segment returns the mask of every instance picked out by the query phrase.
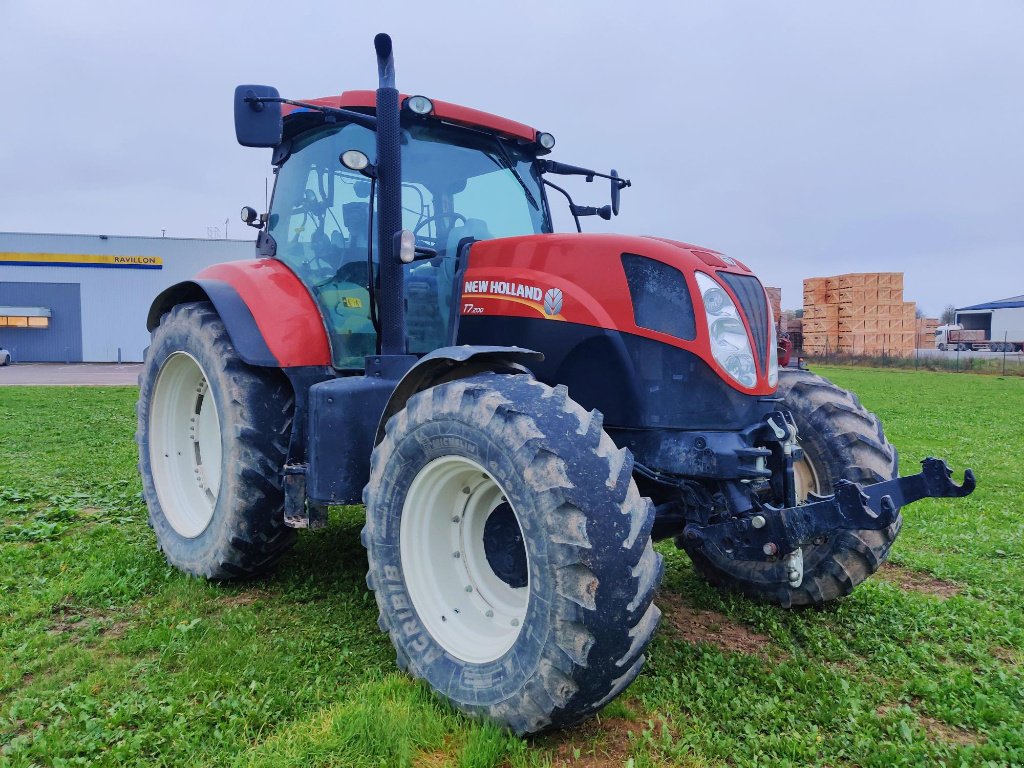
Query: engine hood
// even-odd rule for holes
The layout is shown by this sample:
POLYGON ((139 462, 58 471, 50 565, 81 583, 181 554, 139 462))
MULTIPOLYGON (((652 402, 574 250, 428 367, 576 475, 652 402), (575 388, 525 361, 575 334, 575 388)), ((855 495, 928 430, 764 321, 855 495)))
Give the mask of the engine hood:
MULTIPOLYGON (((462 282, 461 317, 515 317, 573 323, 641 336, 696 353, 723 376, 729 385, 747 394, 767 394, 775 390, 767 378, 769 311, 764 291, 746 264, 718 252, 679 241, 655 237, 584 233, 535 234, 473 243, 462 282), (756 355, 758 372, 756 385, 743 388, 722 371, 711 353, 710 334, 697 284, 696 271, 714 277, 744 314, 743 321, 756 355), (655 285, 669 285, 666 292, 678 291, 685 281, 693 316, 688 332, 674 331, 671 322, 654 326, 634 311, 635 280, 631 285, 624 266, 633 256, 662 263, 675 270, 653 269, 655 285), (736 292, 731 285, 744 283, 744 290, 736 292)), ((665 305, 663 317, 672 315, 671 302, 665 305)))

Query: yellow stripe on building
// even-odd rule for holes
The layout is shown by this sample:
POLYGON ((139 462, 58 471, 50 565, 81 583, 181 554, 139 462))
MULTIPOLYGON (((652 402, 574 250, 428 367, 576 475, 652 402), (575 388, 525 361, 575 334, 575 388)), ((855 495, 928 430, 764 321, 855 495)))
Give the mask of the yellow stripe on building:
POLYGON ((0 252, 0 265, 23 266, 57 266, 161 269, 163 265, 163 257, 155 256, 131 255, 89 254, 31 253, 9 252, 0 252))

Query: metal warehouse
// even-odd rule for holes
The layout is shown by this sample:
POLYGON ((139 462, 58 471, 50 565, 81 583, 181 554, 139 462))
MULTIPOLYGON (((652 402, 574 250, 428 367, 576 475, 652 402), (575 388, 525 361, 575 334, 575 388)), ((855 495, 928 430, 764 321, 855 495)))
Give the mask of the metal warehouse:
POLYGON ((1024 294, 1013 297, 957 309, 955 315, 955 322, 967 330, 984 330, 984 338, 996 344, 1008 342, 1014 344, 1019 349, 1024 340, 1024 294))
POLYGON ((178 281, 189 279, 209 264, 254 257, 252 241, 60 234, 0 233, 0 346, 10 351, 15 362, 95 362, 140 361, 149 339, 145 320, 152 300, 161 290, 178 281))

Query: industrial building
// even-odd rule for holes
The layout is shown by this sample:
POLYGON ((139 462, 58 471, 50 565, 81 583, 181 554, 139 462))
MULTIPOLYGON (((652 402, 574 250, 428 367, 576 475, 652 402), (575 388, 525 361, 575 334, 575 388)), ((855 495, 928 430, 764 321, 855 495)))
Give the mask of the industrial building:
POLYGON ((984 331, 984 339, 997 343, 1006 341, 1020 343, 1024 342, 1024 294, 1006 299, 955 309, 955 324, 960 324, 965 331, 984 331))
POLYGON ((171 284, 191 278, 204 267, 215 263, 254 257, 253 241, 60 234, 0 233, 0 347, 10 350, 14 362, 139 362, 149 341, 146 318, 152 298, 171 284))

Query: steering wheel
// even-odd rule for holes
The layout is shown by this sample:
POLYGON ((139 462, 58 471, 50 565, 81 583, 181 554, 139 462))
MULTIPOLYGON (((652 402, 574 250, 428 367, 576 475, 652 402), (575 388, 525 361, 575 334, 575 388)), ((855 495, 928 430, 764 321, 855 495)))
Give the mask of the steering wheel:
POLYGON ((432 247, 437 247, 437 238, 419 235, 420 230, 424 228, 429 224, 442 219, 452 219, 452 227, 460 221, 465 224, 467 220, 461 213, 452 213, 441 213, 429 216, 421 220, 414 226, 413 231, 414 236, 421 239, 432 247))

